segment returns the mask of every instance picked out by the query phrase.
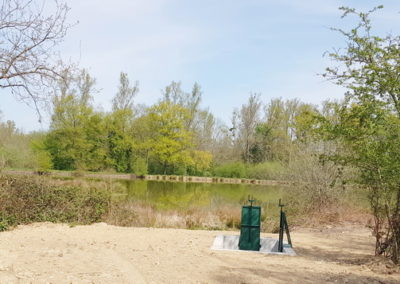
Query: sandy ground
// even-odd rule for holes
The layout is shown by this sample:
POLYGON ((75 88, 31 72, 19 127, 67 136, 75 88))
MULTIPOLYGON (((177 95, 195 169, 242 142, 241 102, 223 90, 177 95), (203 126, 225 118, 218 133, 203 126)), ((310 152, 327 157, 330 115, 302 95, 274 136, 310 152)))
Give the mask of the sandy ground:
MULTIPOLYGON (((0 283, 400 283, 400 276, 396 269, 372 256, 374 241, 369 231, 360 227, 329 228, 321 231, 303 229, 292 232, 292 239, 298 256, 288 256, 266 255, 248 252, 213 251, 209 249, 216 234, 238 234, 238 232, 200 231, 146 228, 127 228, 111 226, 102 223, 89 226, 70 227, 60 224, 43 223, 19 227, 11 231, 0 233, 0 283)), ((268 233, 263 236, 276 236, 268 233)))

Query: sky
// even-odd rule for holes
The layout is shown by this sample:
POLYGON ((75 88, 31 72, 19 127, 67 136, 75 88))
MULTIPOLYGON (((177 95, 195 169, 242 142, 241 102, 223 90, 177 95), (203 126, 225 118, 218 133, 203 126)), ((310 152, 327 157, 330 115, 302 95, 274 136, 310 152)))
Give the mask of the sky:
MULTIPOLYGON (((372 16, 374 29, 383 35, 389 33, 400 34, 400 2, 396 0, 335 1, 331 0, 282 0, 278 1, 262 0, 117 0, 110 1, 80 0, 66 0, 70 9, 68 21, 76 24, 70 29, 64 41, 58 48, 64 60, 74 62, 87 69, 92 76, 96 78, 98 92, 93 99, 97 108, 107 111, 111 110, 111 100, 117 91, 120 72, 126 72, 131 81, 139 81, 140 92, 135 99, 135 103, 151 105, 160 98, 162 89, 172 81, 181 81, 184 90, 189 92, 195 82, 200 84, 203 92, 202 106, 208 109, 217 117, 229 125, 232 111, 246 103, 251 92, 260 93, 261 100, 266 104, 271 98, 296 99, 309 103, 318 104, 327 99, 341 99, 345 90, 324 80, 319 74, 334 63, 322 55, 327 51, 345 46, 344 38, 329 28, 334 27, 346 28, 355 26, 356 19, 340 19, 341 13, 337 7, 347 6, 366 11, 381 4, 385 7, 372 16)), ((17 126, 25 132, 48 129, 50 121, 49 115, 43 110, 44 118, 41 124, 34 109, 18 101, 6 90, 1 90, 0 108, 3 120, 14 120, 17 126)))

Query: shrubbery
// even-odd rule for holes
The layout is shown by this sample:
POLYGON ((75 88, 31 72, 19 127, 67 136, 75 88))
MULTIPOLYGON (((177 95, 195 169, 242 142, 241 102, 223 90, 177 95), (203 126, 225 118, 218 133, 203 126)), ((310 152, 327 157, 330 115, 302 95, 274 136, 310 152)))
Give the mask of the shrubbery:
POLYGON ((247 168, 247 177, 253 179, 267 180, 270 179, 278 179, 280 174, 284 169, 282 165, 278 162, 266 162, 258 164, 250 165, 247 168))
POLYGON ((214 176, 230 178, 242 178, 246 177, 246 168, 244 163, 238 162, 233 162, 235 163, 230 163, 215 167, 214 170, 214 176))
POLYGON ((277 179, 280 173, 282 172, 283 168, 281 164, 277 162, 267 162, 259 164, 247 164, 240 162, 234 162, 232 163, 225 164, 218 166, 214 167, 213 174, 215 176, 229 178, 239 178, 262 179, 277 179))
POLYGON ((62 222, 71 223, 88 224, 101 221, 108 212, 110 204, 110 193, 104 190, 93 187, 74 186, 68 185, 58 185, 42 178, 34 177, 20 177, 0 176, 0 230, 5 230, 15 225, 46 221, 53 222, 62 222))

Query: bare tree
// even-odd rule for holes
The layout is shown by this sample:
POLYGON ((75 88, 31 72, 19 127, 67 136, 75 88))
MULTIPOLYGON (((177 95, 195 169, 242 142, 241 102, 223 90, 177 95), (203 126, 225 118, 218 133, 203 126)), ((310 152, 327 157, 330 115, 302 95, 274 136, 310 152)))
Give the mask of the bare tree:
POLYGON ((70 25, 66 23, 66 18, 69 8, 64 2, 55 1, 9 0, 3 0, 0 9, 0 89, 10 88, 12 93, 19 99, 29 104, 33 103, 40 117, 39 107, 38 104, 43 101, 46 101, 51 90, 50 86, 54 79, 59 79, 61 76, 61 71, 62 67, 59 58, 53 49, 63 40, 70 25))
POLYGON ((117 110, 132 109, 133 107, 133 99, 139 91, 139 84, 137 80, 134 85, 135 86, 131 86, 129 80, 127 73, 121 72, 120 75, 120 84, 118 92, 112 101, 113 105, 113 111, 117 110))
POLYGON ((259 117, 262 104, 260 100, 260 94, 251 93, 247 104, 243 104, 238 115, 240 120, 239 123, 239 129, 238 142, 240 146, 242 153, 243 159, 246 163, 252 160, 250 148, 254 145, 255 141, 255 132, 257 124, 261 121, 259 117))
POLYGON ((76 79, 76 83, 78 87, 80 95, 80 103, 84 105, 88 105, 89 101, 92 99, 92 94, 98 91, 94 88, 94 87, 96 83, 96 79, 91 76, 86 69, 82 69, 76 79))

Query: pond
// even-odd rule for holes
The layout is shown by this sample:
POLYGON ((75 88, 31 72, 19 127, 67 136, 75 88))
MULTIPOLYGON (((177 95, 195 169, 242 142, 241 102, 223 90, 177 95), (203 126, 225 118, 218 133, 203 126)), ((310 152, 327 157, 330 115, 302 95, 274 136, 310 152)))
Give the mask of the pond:
POLYGON ((186 210, 192 208, 199 208, 216 210, 220 207, 230 206, 239 208, 243 205, 248 205, 248 196, 253 196, 256 200, 255 204, 260 205, 266 209, 270 207, 278 208, 278 202, 285 188, 284 187, 246 184, 197 183, 191 183, 160 181, 132 180, 115 180, 120 185, 118 193, 120 199, 140 201, 159 210, 186 210))
MULTIPOLYGON (((255 205, 261 206, 261 218, 263 231, 275 232, 279 225, 279 198, 285 203, 290 201, 290 206, 284 207, 290 222, 301 217, 302 201, 314 194, 312 190, 308 193, 307 188, 299 191, 287 186, 280 186, 248 184, 199 183, 189 182, 116 179, 90 179, 84 178, 83 180, 92 180, 99 183, 98 186, 111 192, 112 206, 106 221, 111 224, 123 226, 161 227, 215 229, 240 228, 241 216, 241 207, 248 204, 249 195, 256 200, 255 205)), ((338 204, 344 205, 343 210, 352 207, 356 213, 365 211, 367 200, 365 191, 356 187, 338 188, 331 194, 338 204)))

